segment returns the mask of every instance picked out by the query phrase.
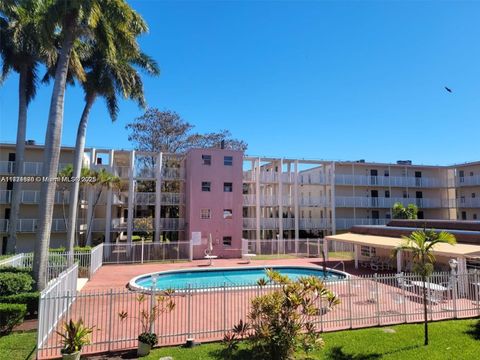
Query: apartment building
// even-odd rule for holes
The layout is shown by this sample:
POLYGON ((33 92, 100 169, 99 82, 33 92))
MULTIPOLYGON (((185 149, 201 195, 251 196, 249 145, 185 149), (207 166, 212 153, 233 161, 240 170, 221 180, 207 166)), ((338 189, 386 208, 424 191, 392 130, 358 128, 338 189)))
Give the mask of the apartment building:
MULTIPOLYGON (((408 161, 386 164, 357 161, 353 162, 253 157, 245 156, 240 152, 224 149, 194 149, 183 155, 88 148, 84 156, 84 167, 97 170, 104 169, 120 178, 120 185, 113 189, 99 189, 88 184, 81 185, 77 239, 80 244, 94 244, 98 242, 123 242, 134 241, 145 235, 146 225, 153 241, 193 240, 195 257, 202 257, 208 240, 211 236, 215 254, 226 257, 241 255, 241 238, 258 239, 279 239, 319 237, 344 231, 356 224, 384 224, 390 220, 393 203, 416 204, 419 208, 419 217, 427 219, 453 219, 476 220, 480 214, 480 162, 448 166, 415 165, 408 161)), ((33 248, 38 217, 39 182, 22 184, 20 219, 17 224, 17 252, 28 251, 33 248)), ((65 246, 69 185, 59 182, 56 193, 51 240, 52 247, 65 246)), ((11 195, 13 182, 0 182, 0 235, 4 252, 9 224, 11 195)), ((41 176, 43 147, 32 143, 27 145, 24 176, 41 176)), ((0 177, 14 174, 15 146, 11 144, 0 144, 0 177)), ((59 171, 73 160, 73 148, 62 147, 59 171)))

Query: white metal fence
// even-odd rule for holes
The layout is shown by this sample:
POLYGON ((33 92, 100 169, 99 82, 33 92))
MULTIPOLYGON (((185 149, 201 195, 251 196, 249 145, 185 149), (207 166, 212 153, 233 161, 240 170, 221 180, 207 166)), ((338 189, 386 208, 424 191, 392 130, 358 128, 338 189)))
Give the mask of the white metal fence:
POLYGON ((41 292, 39 304, 38 317, 37 349, 41 349, 44 345, 50 335, 57 329, 57 325, 70 308, 71 304, 75 301, 76 294, 79 264, 75 263, 59 275, 56 279, 49 283, 47 287, 41 292))
MULTIPOLYGON (((438 320, 480 316, 479 294, 480 273, 472 272, 455 275, 448 273, 434 273, 424 285, 418 275, 379 275, 360 277, 354 277, 330 282, 326 285, 340 298, 341 303, 330 311, 321 303, 317 304, 320 310, 314 318, 318 331, 329 331, 404 323, 419 322, 423 320, 423 291, 426 289, 429 320, 438 320)), ((161 318, 154 322, 154 330, 159 336, 159 345, 170 345, 184 343, 187 338, 193 338, 199 341, 220 340, 225 332, 229 330, 241 319, 247 321, 252 299, 257 296, 274 290, 270 287, 260 287, 249 283, 241 286, 226 283, 206 288, 198 288, 191 286, 175 290, 174 297, 176 308, 170 313, 163 314, 161 318)), ((135 318, 142 309, 148 312, 150 306, 155 306, 155 293, 146 291, 144 302, 138 302, 138 293, 122 289, 109 289, 111 290, 82 292, 77 294, 76 300, 62 319, 82 319, 87 326, 95 326, 91 344, 84 348, 85 353, 123 349, 135 347, 137 337, 141 330, 139 321, 135 318), (123 322, 118 315, 125 310, 129 315, 123 322)), ((49 331, 50 337, 39 344, 39 357, 58 356, 61 344, 59 336, 53 331, 49 331)), ((41 298, 42 313, 51 314, 50 308, 70 299, 68 294, 52 293, 41 298)), ((41 317, 40 327, 44 326, 45 317, 41 317)))
MULTIPOLYGON (((78 273, 79 277, 86 277, 90 278, 102 265, 103 251, 103 244, 101 244, 88 251, 75 251, 73 254, 73 261, 78 263, 78 273)), ((57 278, 61 273, 67 269, 68 265, 68 260, 71 255, 67 252, 50 251, 48 259, 47 274, 47 282, 57 278)), ((32 268, 33 262, 33 253, 21 253, 0 261, 0 267, 9 266, 27 268, 32 268)))
POLYGON ((191 259, 191 247, 189 241, 167 242, 160 242, 148 243, 141 241, 142 242, 126 243, 103 243, 103 264, 139 263, 166 261, 187 261, 191 259))
POLYGON ((314 239, 288 239, 276 240, 278 239, 258 240, 242 239, 242 250, 243 254, 254 254, 264 256, 283 256, 287 255, 303 257, 322 257, 322 249, 326 254, 329 252, 353 252, 353 245, 342 242, 328 241, 328 252, 324 245, 324 241, 321 237, 314 239))

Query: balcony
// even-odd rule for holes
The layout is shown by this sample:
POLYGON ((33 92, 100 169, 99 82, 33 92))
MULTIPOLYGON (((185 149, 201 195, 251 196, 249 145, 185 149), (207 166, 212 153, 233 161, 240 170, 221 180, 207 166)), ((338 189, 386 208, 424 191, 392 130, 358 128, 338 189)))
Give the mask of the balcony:
POLYGON ((472 176, 468 176, 460 177, 456 178, 456 185, 460 187, 465 186, 476 186, 480 185, 480 175, 476 175, 472 176))
POLYGON ((387 218, 382 219, 360 218, 337 218, 335 223, 337 229, 348 229, 356 225, 386 225, 392 219, 385 219, 387 218))
POLYGON ((161 193, 161 204, 164 205, 175 205, 184 204, 185 202, 185 194, 181 193, 161 193))
POLYGON ((11 198, 12 190, 0 190, 0 204, 8 204, 11 202, 11 198))
POLYGON ((255 230, 256 228, 256 218, 243 218, 243 229, 248 230, 255 230))
POLYGON ((185 177, 185 169, 183 168, 179 168, 165 167, 161 169, 163 170, 161 175, 162 179, 167 180, 183 180, 185 177))
POLYGON ((135 195, 135 204, 140 205, 155 205, 156 199, 156 193, 148 192, 136 192, 135 195))
POLYGON ((422 177, 418 178, 414 177, 396 176, 373 176, 359 175, 339 174, 335 174, 335 184, 338 185, 374 186, 403 187, 423 187, 432 188, 445 187, 446 183, 444 180, 430 177, 422 177))
POLYGON ((299 177, 299 184, 306 185, 323 185, 327 183, 326 178, 323 174, 300 174, 299 177))
POLYGON ((302 230, 325 229, 326 229, 330 227, 329 221, 327 219, 311 218, 303 218, 299 219, 299 229, 302 230))
MULTIPOLYGON (((24 162, 24 176, 33 175, 42 175, 43 162, 24 162)), ((0 174, 15 174, 15 161, 0 161, 0 174)), ((67 163, 59 163, 58 167, 59 171, 63 170, 63 169, 70 164, 67 163)))
POLYGON ((377 208, 391 208, 396 202, 402 203, 405 207, 409 204, 414 204, 421 208, 447 208, 451 205, 449 199, 423 198, 396 198, 374 197, 358 197, 348 196, 342 197, 340 196, 335 198, 335 206, 340 207, 377 208))
POLYGON ((300 197, 299 202, 299 206, 302 207, 327 207, 329 206, 329 202, 325 197, 317 196, 309 196, 311 197, 306 196, 304 197, 300 197))
MULTIPOLYGON (((40 196, 40 191, 32 190, 23 190, 21 196, 20 200, 22 204, 38 204, 40 196)), ((61 191, 57 191, 55 195, 55 204, 69 203, 69 193, 67 190, 65 193, 61 191)), ((6 204, 10 203, 12 199, 13 191, 11 190, 0 190, 0 204, 6 204)))
POLYGON ((161 218, 160 221, 160 229, 163 230, 180 230, 184 229, 185 225, 185 220, 182 218, 161 218))
POLYGON ((113 170, 113 174, 116 176, 124 179, 128 179, 129 177, 130 171, 130 167, 128 166, 114 166, 113 170))
POLYGON ((460 198, 456 200, 457 206, 459 208, 480 208, 480 198, 460 198))

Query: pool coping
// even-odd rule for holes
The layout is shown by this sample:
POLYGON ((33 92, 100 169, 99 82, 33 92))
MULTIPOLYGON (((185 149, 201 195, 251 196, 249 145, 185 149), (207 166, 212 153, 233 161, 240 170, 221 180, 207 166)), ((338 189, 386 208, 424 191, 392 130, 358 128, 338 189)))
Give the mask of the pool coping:
MULTIPOLYGON (((232 267, 198 268, 189 268, 160 271, 148 273, 136 276, 129 281, 127 287, 133 291, 152 293, 152 287, 139 286, 136 282, 138 279, 156 274, 160 274, 162 275, 172 273, 197 272, 219 271, 224 270, 266 269, 285 268, 297 268, 324 271, 323 267, 316 266, 292 265, 280 265, 260 266, 232 267)), ((208 291, 216 291, 220 289, 228 289, 229 291, 256 288, 259 285, 241 285, 239 286, 225 286, 195 287, 180 289, 171 288, 176 292, 181 293, 193 290, 197 292, 208 291)), ((346 279, 352 277, 352 275, 346 272, 326 267, 325 269, 330 272, 343 275, 346 279)), ((343 281, 345 279, 338 279, 340 280, 328 281, 328 283, 335 283, 339 281, 343 281)), ((153 292, 164 292, 168 289, 158 289, 153 292)), ((277 286, 275 285, 266 285, 265 288, 277 286)))

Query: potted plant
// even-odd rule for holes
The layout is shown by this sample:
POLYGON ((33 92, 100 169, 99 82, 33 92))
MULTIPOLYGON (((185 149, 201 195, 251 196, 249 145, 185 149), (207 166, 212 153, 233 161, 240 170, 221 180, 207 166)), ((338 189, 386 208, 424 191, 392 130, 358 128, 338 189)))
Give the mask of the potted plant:
POLYGON ((138 344, 137 355, 140 356, 145 356, 149 354, 152 347, 156 345, 158 341, 158 336, 154 333, 146 332, 142 332, 138 337, 138 344))
POLYGON ((129 317, 139 320, 141 324, 142 332, 138 337, 138 341, 137 356, 145 356, 149 354, 152 347, 156 345, 158 341, 158 337, 154 332, 154 323, 156 319, 160 317, 163 313, 172 311, 175 306, 172 296, 174 292, 173 290, 166 290, 156 294, 152 289, 152 294, 150 294, 150 300, 148 303, 146 294, 139 294, 136 299, 139 304, 139 316, 128 316, 127 311, 122 311, 118 314, 121 320, 124 320, 129 317))
POLYGON ((83 322, 80 318, 77 323, 70 319, 70 321, 63 324, 63 332, 57 332, 62 338, 63 348, 61 351, 63 360, 76 360, 80 359, 82 347, 90 343, 90 335, 93 331, 93 327, 88 327, 84 326, 83 322))

